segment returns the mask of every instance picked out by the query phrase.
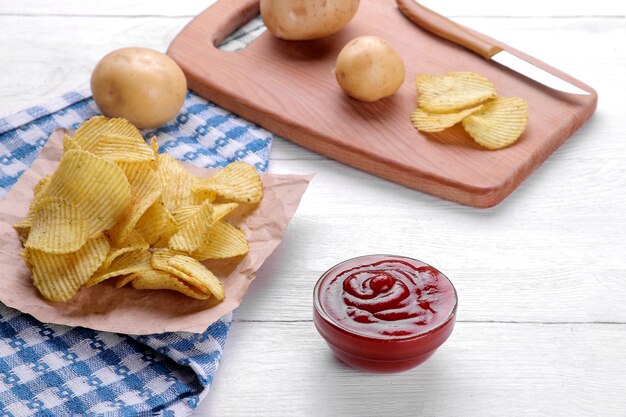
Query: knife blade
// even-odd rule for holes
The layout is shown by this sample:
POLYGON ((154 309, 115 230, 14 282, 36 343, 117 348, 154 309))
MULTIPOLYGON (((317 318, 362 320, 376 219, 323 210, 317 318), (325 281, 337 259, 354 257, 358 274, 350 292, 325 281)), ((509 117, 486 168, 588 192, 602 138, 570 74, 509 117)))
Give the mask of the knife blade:
POLYGON ((414 0, 396 0, 398 7, 405 16, 422 28, 436 35, 466 48, 476 53, 486 59, 491 60, 531 79, 555 90, 571 94, 584 95, 590 95, 591 93, 574 85, 567 81, 507 51, 483 38, 477 36, 462 26, 421 5, 414 0))

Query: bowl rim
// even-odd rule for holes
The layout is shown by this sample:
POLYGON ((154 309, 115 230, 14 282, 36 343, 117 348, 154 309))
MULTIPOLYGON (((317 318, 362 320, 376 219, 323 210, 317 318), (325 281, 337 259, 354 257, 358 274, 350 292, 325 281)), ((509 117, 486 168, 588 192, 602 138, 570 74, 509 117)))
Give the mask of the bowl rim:
POLYGON ((437 268, 427 263, 417 259, 405 256, 382 254, 370 254, 355 257, 344 260, 327 269, 316 282, 313 293, 314 309, 317 314, 328 324, 338 330, 358 338, 380 342, 408 342, 427 337, 437 332, 448 325, 456 316, 458 305, 458 295, 455 287, 449 278, 437 268), (326 313, 320 300, 320 291, 321 285, 329 272, 345 263, 364 258, 370 258, 373 257, 380 257, 380 260, 391 260, 396 259, 414 261, 435 269, 447 280, 453 290, 454 300, 454 305, 447 317, 438 325, 422 333, 404 336, 382 336, 367 335, 355 331, 339 323, 326 313))

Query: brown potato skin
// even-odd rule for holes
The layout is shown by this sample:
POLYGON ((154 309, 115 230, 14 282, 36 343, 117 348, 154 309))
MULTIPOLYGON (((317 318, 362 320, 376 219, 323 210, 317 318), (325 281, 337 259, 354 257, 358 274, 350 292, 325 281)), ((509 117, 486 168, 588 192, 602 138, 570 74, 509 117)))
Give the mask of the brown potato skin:
POLYGON ((157 51, 146 48, 122 48, 105 55, 96 66, 91 77, 91 89, 95 102, 104 115, 111 117, 120 117, 125 118, 140 129, 159 127, 176 116, 182 107, 187 91, 187 85, 184 73, 176 63, 168 56, 157 51))
POLYGON ((404 63, 401 57, 385 39, 375 36, 362 36, 351 41, 340 51, 336 62, 335 73, 338 84, 347 95, 358 100, 366 102, 372 102, 394 94, 401 86, 405 78, 405 70, 404 63))
POLYGON ((357 12, 359 5, 359 0, 260 0, 260 7, 261 16, 267 28, 275 37, 286 40, 310 40, 322 38, 337 32, 347 25, 357 12))

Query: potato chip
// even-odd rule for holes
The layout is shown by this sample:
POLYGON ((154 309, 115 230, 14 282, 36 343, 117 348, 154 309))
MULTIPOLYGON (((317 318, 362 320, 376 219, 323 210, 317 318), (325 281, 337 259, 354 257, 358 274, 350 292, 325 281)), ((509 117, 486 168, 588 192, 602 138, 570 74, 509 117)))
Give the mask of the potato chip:
POLYGON ((204 246, 208 239, 212 224, 213 208, 210 203, 205 202, 192 214, 183 223, 176 221, 179 225, 178 231, 169 238, 168 247, 174 250, 190 253, 204 246))
POLYGON ((24 247, 38 250, 53 254, 63 254, 78 251, 88 240, 87 222, 83 215, 74 204, 63 198, 57 197, 45 197, 37 201, 33 211, 33 217, 32 226, 24 247))
MULTIPOLYGON (((224 300, 224 290, 223 286, 217 277, 203 265, 196 260, 188 256, 180 255, 176 255, 168 259, 168 265, 178 271, 175 275, 181 278, 186 275, 186 277, 193 277, 202 283, 218 301, 224 300)), ((186 279, 183 278, 184 281, 189 282, 188 278, 186 279)))
POLYGON ((196 205, 190 205, 182 206, 175 210, 172 214, 177 224, 177 225, 181 226, 186 222, 199 210, 201 206, 200 204, 196 205))
POLYGON ((33 189, 34 197, 30 204, 29 213, 21 220, 13 225, 13 227, 17 232, 23 245, 25 243, 33 223, 33 208, 41 197, 43 193, 47 188, 51 179, 52 175, 47 175, 37 182, 33 189))
MULTIPOLYGON (((239 206, 237 203, 223 203, 219 204, 212 204, 213 210, 212 223, 215 223, 223 218, 229 214, 239 206)), ((191 205, 189 206, 183 206, 179 208, 172 214, 176 221, 179 226, 185 223, 202 205, 191 205)))
POLYGON ((177 223, 167 208, 160 197, 155 203, 148 208, 144 214, 140 217, 135 226, 135 229, 150 246, 161 247, 166 246, 170 238, 178 229, 177 223))
POLYGON ((109 241, 103 234, 87 241, 84 246, 77 251, 67 254, 52 254, 33 249, 26 249, 24 256, 26 261, 30 265, 33 275, 34 285, 47 300, 58 302, 69 300, 77 293, 79 289, 101 265, 109 250, 109 241))
POLYGON ((149 141, 149 146, 151 149, 153 153, 154 159, 155 161, 158 157, 159 153, 159 145, 156 136, 152 136, 149 141))
MULTIPOLYGON (((133 280, 138 276, 138 273, 132 273, 127 275, 121 276, 118 279, 115 283, 115 288, 121 288, 125 286, 133 280)), ((139 274, 144 273, 149 271, 139 271, 139 274)), ((157 270, 152 269, 151 271, 155 271, 157 270)), ((157 271, 158 272, 164 272, 162 271, 157 271)))
POLYGON ((130 202, 130 185, 122 170, 113 163, 105 160, 85 151, 71 150, 64 154, 56 171, 53 175, 47 188, 42 194, 64 198, 77 207, 87 221, 88 233, 91 238, 114 225, 116 220, 127 208, 130 202))
POLYGON ((161 185, 157 173, 151 165, 146 163, 126 162, 118 162, 117 165, 123 170, 130 185, 131 193, 131 202, 127 210, 118 220, 109 233, 113 243, 116 244, 125 240, 134 228, 141 217, 157 200, 161 194, 161 185))
POLYGON ((159 154, 157 161, 157 170, 163 188, 162 195, 163 202, 169 211, 173 212, 181 206, 190 205, 195 203, 192 187, 199 179, 185 168, 169 154, 159 154))
POLYGON ((94 148, 93 153, 106 159, 118 162, 138 162, 153 161, 155 157, 151 148, 147 145, 143 139, 132 136, 128 136, 106 133, 101 136, 94 148))
POLYGON ((74 139, 80 148, 87 151, 91 151, 92 150, 102 134, 107 131, 109 118, 103 116, 96 116, 91 118, 79 126, 74 135, 74 139))
POLYGON ((32 217, 28 216, 11 226, 17 231, 20 242, 24 245, 28 238, 29 233, 32 226, 32 217))
POLYGON ((100 268, 103 269, 107 269, 114 261, 114 260, 123 255, 132 252, 137 252, 146 251, 149 249, 149 245, 142 237, 139 233, 134 230, 132 230, 125 241, 116 244, 112 244, 108 253, 100 268))
POLYGON ((214 202, 217 197, 217 195, 215 192, 207 190, 195 190, 197 191, 192 190, 193 196, 193 204, 195 205, 199 205, 203 203, 204 202, 214 202))
POLYGON ((416 83, 419 94, 418 99, 418 106, 423 110, 429 113, 449 113, 458 112, 468 108, 475 107, 489 99, 496 98, 496 93, 495 86, 486 78, 478 74, 471 72, 453 72, 445 75, 436 77, 428 76, 417 76, 416 83))
POLYGON ((221 221, 214 224, 206 244, 192 254, 192 257, 201 261, 211 259, 224 259, 243 255, 247 253, 249 249, 247 238, 243 232, 230 224, 226 222, 221 221))
POLYGON ((180 255, 185 256, 181 253, 170 249, 159 249, 152 253, 152 267, 157 270, 168 272, 178 277, 188 285, 195 287, 198 290, 206 293, 210 293, 208 287, 199 279, 193 276, 191 276, 182 273, 169 264, 169 260, 176 256, 180 255))
POLYGON ((106 135, 120 137, 126 137, 143 142, 143 138, 137 128, 125 119, 117 118, 109 119, 103 116, 97 116, 91 118, 80 126, 75 133, 74 138, 80 147, 84 150, 93 153, 96 149, 99 142, 106 135))
POLYGON ((186 284, 176 277, 166 272, 157 270, 145 271, 133 274, 120 280, 121 286, 125 285, 131 281, 133 288, 140 290, 171 290, 176 291, 193 298, 201 300, 205 300, 211 297, 210 293, 200 291, 193 287, 186 284))
POLYGON ((216 174, 210 177, 202 179, 195 184, 193 188, 194 192, 200 192, 205 191, 214 192, 219 196, 227 200, 242 203, 257 203, 261 200, 263 193, 262 181, 258 172, 253 166, 243 162, 234 162, 225 167, 216 174))
POLYGON ((479 111, 482 106, 481 105, 476 107, 464 110, 454 113, 428 113, 419 108, 418 108, 412 113, 411 118, 413 124, 416 129, 426 132, 440 132, 460 122, 469 115, 479 111))
POLYGON ((469 116, 463 120, 463 126, 468 133, 474 140, 478 144, 492 150, 500 149, 508 146, 515 142, 521 135, 527 126, 528 121, 527 102, 520 98, 499 98, 484 105, 480 111, 469 116))
POLYGON ((105 268, 100 267, 84 285, 88 287, 95 285, 110 278, 153 269, 151 268, 151 253, 146 249, 144 250, 134 251, 126 253, 118 257, 109 265, 105 268))
POLYGON ((38 183, 34 186, 33 191, 35 199, 36 200, 39 196, 43 195, 43 193, 47 188, 49 184, 52 177, 52 175, 48 175, 39 180, 38 183))
POLYGON ((82 150, 80 146, 76 141, 75 139, 66 134, 63 139, 63 153, 64 153, 71 150, 82 150))

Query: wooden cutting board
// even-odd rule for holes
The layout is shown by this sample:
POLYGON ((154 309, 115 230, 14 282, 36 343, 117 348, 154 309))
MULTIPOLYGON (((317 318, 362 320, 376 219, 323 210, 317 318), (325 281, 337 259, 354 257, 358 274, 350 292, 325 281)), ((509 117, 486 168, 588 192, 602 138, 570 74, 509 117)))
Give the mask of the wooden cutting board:
MULTIPOLYGON (((266 32, 246 48, 236 52, 220 51, 217 47, 228 35, 258 14, 258 0, 220 0, 193 20, 172 42, 167 53, 178 62, 187 76, 189 88, 209 100, 298 144, 347 164, 403 185, 450 200, 475 207, 489 207, 497 204, 507 196, 590 117, 596 107, 597 95, 579 96, 556 92, 421 29, 402 15, 394 0, 363 0, 354 19, 339 33, 323 39, 304 42, 290 42, 277 39, 266 32), (477 146, 460 126, 435 134, 418 133, 409 121, 416 104, 415 75, 424 72, 435 75, 453 71, 475 71, 491 79, 501 97, 522 97, 529 102, 529 126, 517 143, 503 150, 489 151, 477 146), (337 86, 333 72, 336 57, 343 46, 353 38, 367 34, 381 36, 389 41, 405 60, 407 77, 400 90, 393 96, 374 103, 364 103, 348 98, 337 86)), ((499 43, 504 48, 588 91, 590 87, 527 55, 499 43)))

